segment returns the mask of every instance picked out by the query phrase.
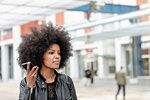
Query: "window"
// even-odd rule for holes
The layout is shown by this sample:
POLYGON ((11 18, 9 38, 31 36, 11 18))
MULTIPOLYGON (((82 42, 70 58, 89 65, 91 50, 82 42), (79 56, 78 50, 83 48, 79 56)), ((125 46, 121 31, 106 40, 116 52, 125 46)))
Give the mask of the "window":
POLYGON ((6 35, 12 33, 12 28, 8 29, 3 30, 3 35, 6 35))

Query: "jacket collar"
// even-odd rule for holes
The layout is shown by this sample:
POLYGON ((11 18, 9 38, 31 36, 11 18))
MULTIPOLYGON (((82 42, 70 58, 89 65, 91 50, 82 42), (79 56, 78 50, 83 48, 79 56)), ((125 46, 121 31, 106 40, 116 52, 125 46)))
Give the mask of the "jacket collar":
MULTIPOLYGON (((45 83, 46 79, 38 72, 37 77, 37 84, 38 84, 40 88, 47 88, 47 84, 45 83)), ((57 77, 55 81, 56 81, 56 85, 57 87, 57 83, 59 74, 56 70, 53 71, 56 73, 57 77)))

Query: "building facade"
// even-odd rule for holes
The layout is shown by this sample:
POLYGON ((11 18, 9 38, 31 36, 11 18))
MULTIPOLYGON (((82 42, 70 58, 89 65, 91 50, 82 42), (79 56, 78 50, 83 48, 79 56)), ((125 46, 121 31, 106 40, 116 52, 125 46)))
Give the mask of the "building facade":
MULTIPOLYGON (((99 40, 93 41, 90 40, 90 37, 85 39, 81 41, 74 41, 74 38, 79 38, 85 35, 93 36, 95 31, 103 34, 109 32, 114 29, 118 30, 127 26, 131 26, 137 22, 129 19, 125 19, 127 20, 111 22, 107 24, 103 25, 98 25, 91 27, 86 28, 78 29, 74 31, 69 31, 70 35, 73 39, 72 41, 73 49, 73 56, 69 60, 67 65, 68 67, 63 70, 75 79, 81 79, 85 77, 84 72, 88 66, 90 67, 94 75, 99 78, 103 78, 114 77, 114 73, 120 69, 120 66, 123 66, 128 76, 132 78, 142 76, 150 76, 150 39, 150 34, 146 33, 141 35, 141 45, 142 55, 141 53, 142 61, 142 67, 135 67, 136 65, 133 58, 133 54, 136 52, 133 52, 133 36, 123 35, 125 36, 119 36, 115 37, 115 35, 105 35, 111 38, 103 39, 102 40, 99 36, 99 40), (140 72, 139 71, 143 74, 135 74, 140 72)), ((76 26, 81 25, 85 23, 94 22, 113 17, 117 17, 119 14, 107 13, 90 13, 90 19, 87 18, 87 13, 79 11, 64 11, 66 12, 61 12, 50 16, 46 16, 45 18, 20 25, 17 25, 10 28, 4 29, 0 32, 0 71, 2 74, 2 79, 5 80, 13 79, 14 80, 20 80, 24 75, 24 70, 21 69, 18 64, 17 61, 18 56, 17 49, 18 46, 21 41, 21 36, 26 34, 30 34, 29 28, 32 26, 40 27, 41 23, 46 23, 50 21, 56 25, 61 25, 67 28, 76 26)), ((149 8, 145 5, 150 3, 150 0, 135 0, 128 2, 125 0, 110 0, 109 2, 113 4, 139 5, 141 8, 138 10, 147 9, 149 8)), ((144 17, 137 18, 139 23, 142 22, 149 22, 149 16, 142 16, 144 17)))

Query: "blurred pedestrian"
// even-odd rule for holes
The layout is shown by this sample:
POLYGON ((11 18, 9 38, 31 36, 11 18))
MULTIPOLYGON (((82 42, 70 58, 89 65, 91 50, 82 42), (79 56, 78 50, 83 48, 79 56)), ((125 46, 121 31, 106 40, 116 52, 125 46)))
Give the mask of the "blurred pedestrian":
POLYGON ((0 80, 2 80, 2 74, 0 69, 0 80))
POLYGON ((117 100, 117 97, 119 93, 121 88, 123 88, 123 100, 125 100, 125 92, 126 80, 126 76, 124 70, 123 72, 123 67, 121 65, 120 70, 120 71, 115 74, 115 79, 117 83, 117 84, 118 87, 117 92, 115 96, 116 100, 117 100))
POLYGON ((86 76, 85 86, 90 86, 91 84, 91 71, 89 67, 89 65, 85 71, 85 78, 86 76))
POLYGON ((93 70, 91 70, 91 78, 90 76, 91 82, 91 87, 94 83, 94 76, 95 74, 93 70))
POLYGON ((21 37, 23 38, 21 44, 20 44, 18 49, 19 55, 19 59, 18 59, 20 67, 24 62, 28 62, 27 64, 26 77, 21 81, 20 85, 20 89, 19 100, 77 100, 77 98, 75 88, 72 79, 68 76, 64 74, 61 74, 56 71, 56 69, 64 68, 68 59, 72 54, 71 52, 72 48, 70 40, 71 40, 67 31, 65 31, 63 27, 58 26, 54 26, 50 23, 46 25, 43 25, 40 29, 34 28, 32 28, 32 34, 29 34, 21 37), (32 68, 31 64, 32 65, 34 66, 32 68), (30 69, 31 66, 31 71, 30 69))
POLYGON ((94 75, 97 76, 98 66, 96 66, 96 69, 94 71, 94 75))

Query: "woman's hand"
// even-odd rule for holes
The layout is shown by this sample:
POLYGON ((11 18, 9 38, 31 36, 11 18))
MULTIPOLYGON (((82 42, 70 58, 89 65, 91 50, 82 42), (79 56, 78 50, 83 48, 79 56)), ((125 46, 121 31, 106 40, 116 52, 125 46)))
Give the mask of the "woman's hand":
POLYGON ((33 88, 36 81, 37 76, 37 72, 39 68, 40 67, 34 66, 31 70, 30 72, 30 62, 28 62, 27 69, 25 73, 26 74, 27 86, 33 88))

